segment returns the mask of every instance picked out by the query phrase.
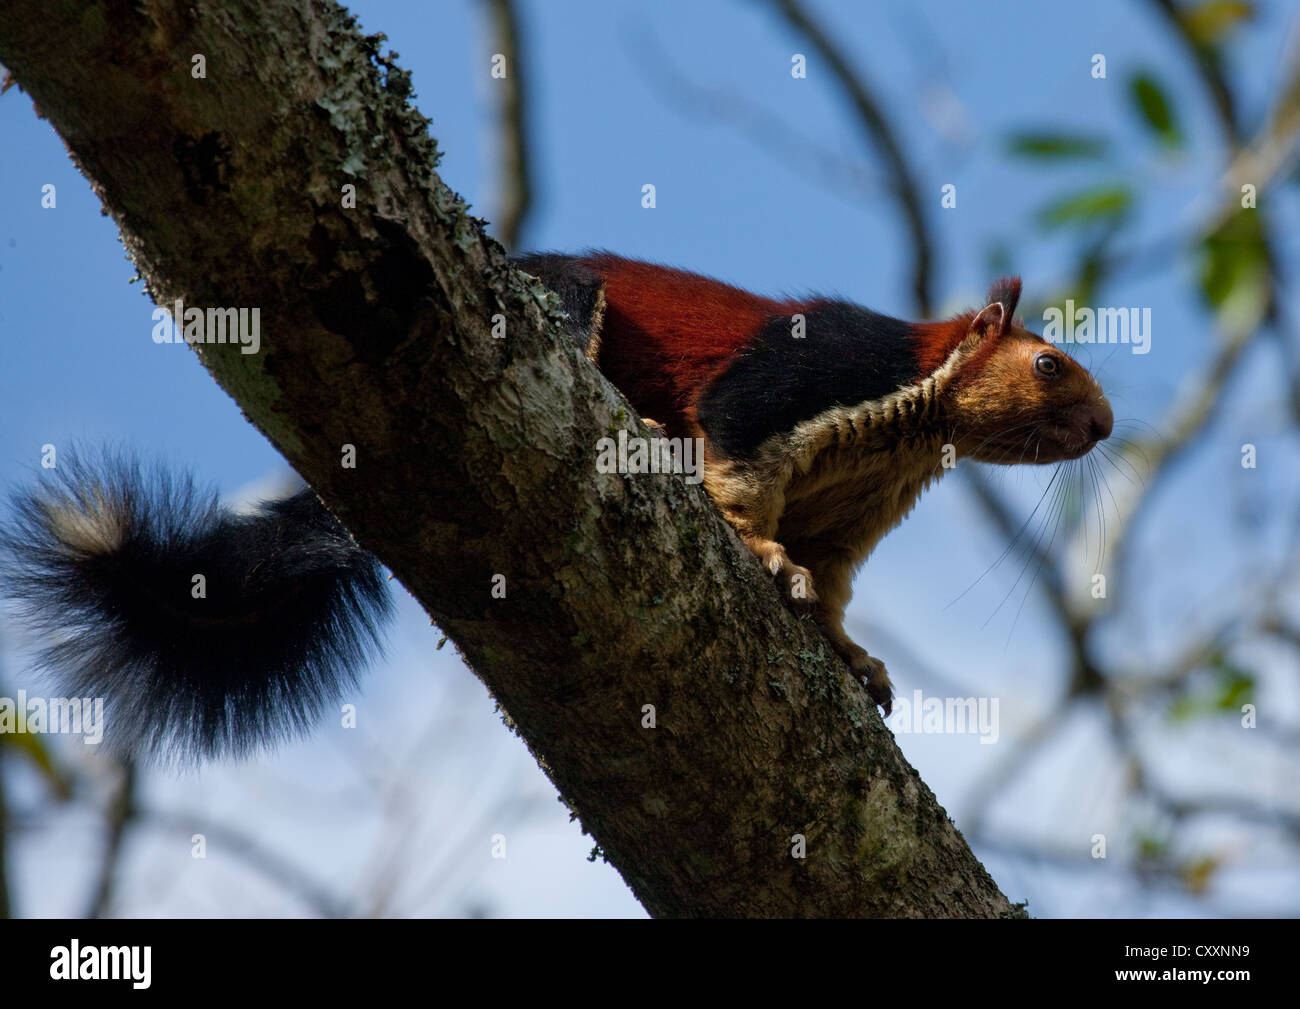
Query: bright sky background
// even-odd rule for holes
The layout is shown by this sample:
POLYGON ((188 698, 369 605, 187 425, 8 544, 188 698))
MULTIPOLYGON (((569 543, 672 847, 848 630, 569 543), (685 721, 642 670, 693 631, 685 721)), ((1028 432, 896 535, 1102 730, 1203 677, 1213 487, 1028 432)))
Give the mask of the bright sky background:
MULTIPOLYGON (((805 48, 760 2, 656 2, 523 2, 538 204, 522 246, 566 251, 598 246, 711 274, 761 293, 835 293, 897 316, 913 314, 900 218, 823 68, 811 55, 807 80, 791 79, 790 55, 805 48), (729 118, 674 89, 674 80, 725 97, 729 118), (855 167, 828 187, 820 171, 828 162, 855 167), (640 207, 643 183, 657 186, 657 209, 640 207), (754 136, 764 123, 787 124, 789 132, 754 136)), ((1003 148, 1008 130, 1053 127, 1120 138, 1113 174, 1136 181, 1144 198, 1136 232, 1149 242, 1197 219, 1220 165, 1215 131, 1188 63, 1143 4, 1106 0, 1091 3, 815 3, 873 84, 918 169, 940 252, 933 291, 944 313, 979 304, 1000 245, 1035 297, 1050 291, 1068 269, 1066 241, 1036 237, 1033 211, 1070 187, 1096 180, 1092 169, 1013 162, 1003 148), (1183 159, 1162 157, 1133 115, 1123 81, 1136 68, 1153 68, 1175 96, 1191 141, 1183 159), (939 187, 957 185, 958 208, 939 210, 939 187), (1108 80, 1089 76, 1092 53, 1107 55, 1108 80)), ((390 914, 643 915, 613 868, 586 860, 590 847, 518 741, 500 723, 485 692, 405 593, 389 656, 368 678, 357 732, 326 724, 311 738, 244 765, 146 780, 148 803, 235 826, 314 874, 353 908, 390 914), (489 858, 490 835, 507 834, 507 859, 489 858)), ((0 101, 0 488, 31 480, 42 444, 120 444, 189 468, 233 498, 285 478, 285 464, 183 347, 152 344, 150 310, 111 224, 51 128, 15 88, 0 101), (57 186, 57 209, 41 209, 41 186, 57 186)), ((1016 571, 1005 564, 950 609, 945 606, 993 563, 1001 550, 957 480, 936 488, 878 551, 859 580, 850 616, 867 648, 887 659, 901 693, 932 683, 870 638, 882 626, 965 693, 999 696, 1004 741, 1061 692, 1061 645, 1034 595, 1019 590, 999 609, 1016 571)), ((1242 441, 1282 447, 1285 423, 1270 361, 1262 355, 1242 372, 1225 425, 1162 492, 1160 518, 1142 529, 1133 563, 1157 572, 1131 605, 1145 646, 1157 651, 1190 615, 1215 611, 1242 558, 1233 537, 1248 496, 1237 460, 1242 441)), ((365 30, 386 32, 444 154, 441 176, 491 221, 497 178, 487 25, 477 2, 359 2, 350 5, 365 30)), ((1006 893, 1041 916, 1292 911, 1300 873, 1275 850, 1229 870, 1209 906, 1173 893, 1137 898, 1104 864, 1071 871, 1016 865, 976 848, 1006 893)), ((1104 292, 1109 304, 1152 308, 1153 352, 1141 357, 1110 347, 1080 355, 1108 388, 1118 418, 1156 423, 1190 367, 1208 354, 1208 319, 1188 294, 1189 263, 1175 262, 1104 292)), ((1099 830, 1120 838, 1134 824, 1116 819, 1123 772, 1107 755, 1099 721, 1067 725, 1039 770, 995 807, 994 826, 1076 848, 1099 830)), ((128 852, 123 914, 313 914, 210 840, 208 861, 190 860, 188 833, 140 829, 128 852)), ((27 915, 79 914, 99 826, 82 807, 18 839, 16 906, 27 915)), ((961 827, 964 790, 1000 749, 968 736, 902 736, 899 743, 961 827)), ((1274 3, 1237 38, 1229 68, 1250 113, 1272 94, 1293 5, 1274 3)), ((0 639, 0 694, 35 685, 12 623, 0 639)), ((1047 477, 1036 471, 1006 474, 1005 488, 1032 503, 1047 477)), ((1166 745, 1171 769, 1208 739, 1189 730, 1166 745)), ((34 803, 42 793, 34 777, 15 772, 15 794, 34 803)), ((1257 477, 1293 487, 1294 457, 1257 477)), ((1295 692, 1277 686, 1276 704, 1296 718, 1295 692)))

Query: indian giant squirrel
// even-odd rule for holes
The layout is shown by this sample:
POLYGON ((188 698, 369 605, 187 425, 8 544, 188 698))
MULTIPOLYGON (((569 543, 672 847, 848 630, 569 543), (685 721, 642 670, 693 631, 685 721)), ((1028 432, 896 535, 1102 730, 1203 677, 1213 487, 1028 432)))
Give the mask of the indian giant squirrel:
MULTIPOLYGON (((539 254, 514 260, 559 295, 566 334, 642 414, 669 437, 703 439, 703 484, 719 510, 792 601, 809 607, 831 644, 888 714, 893 692, 884 665, 847 637, 842 624, 854 574, 881 538, 904 519, 923 490, 960 458, 1006 464, 1044 464, 1079 458, 1112 432, 1112 411, 1099 385, 1080 364, 1012 319, 1022 286, 1017 278, 994 283, 984 307, 941 322, 905 322, 832 298, 775 301, 697 274, 600 252, 577 256, 539 254)), ((62 464, 45 483, 18 496, 16 517, 0 535, 8 591, 50 640, 41 657, 70 695, 107 698, 109 737, 122 752, 194 757, 240 754, 306 728, 357 676, 377 647, 391 604, 380 566, 325 509, 310 489, 241 516, 196 491, 188 480, 109 457, 62 464), (206 575, 202 599, 191 593, 196 570, 206 575)))

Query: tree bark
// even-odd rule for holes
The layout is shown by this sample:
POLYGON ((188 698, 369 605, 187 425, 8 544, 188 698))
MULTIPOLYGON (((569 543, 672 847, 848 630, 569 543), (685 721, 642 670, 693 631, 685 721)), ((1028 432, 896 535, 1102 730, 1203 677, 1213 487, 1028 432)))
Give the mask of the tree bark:
POLYGON ((435 172, 438 154, 424 118, 409 105, 410 78, 380 52, 381 37, 362 37, 349 14, 326 0, 196 0, 175 6, 155 0, 8 0, 0 10, 0 58, 58 131, 116 223, 150 293, 160 305, 259 307, 263 327, 260 353, 207 344, 202 363, 358 538, 418 598, 492 692, 573 811, 653 916, 1003 916, 1015 913, 900 751, 861 688, 810 621, 797 619, 702 491, 678 477, 604 475, 595 470, 597 440, 622 428, 647 433, 621 396, 557 333, 541 286, 517 272, 435 172), (493 575, 505 575, 506 598, 492 598, 493 575), (356 186, 356 209, 342 206, 344 185, 356 186), (356 469, 340 465, 346 445, 356 446, 356 469), (791 857, 794 835, 806 838, 806 858, 791 857), (654 705, 657 727, 642 728, 644 705, 654 705), (193 77, 194 55, 205 57, 207 78, 193 77), (492 338, 494 315, 505 319, 506 338, 492 338))

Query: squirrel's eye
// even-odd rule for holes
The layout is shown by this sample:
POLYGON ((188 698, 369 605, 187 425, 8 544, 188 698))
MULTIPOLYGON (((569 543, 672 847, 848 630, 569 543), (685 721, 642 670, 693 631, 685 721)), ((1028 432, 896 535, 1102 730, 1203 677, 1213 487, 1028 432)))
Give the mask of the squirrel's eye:
POLYGON ((1039 376, 1047 378, 1055 378, 1060 372, 1061 368, 1060 363, 1054 355, 1049 353, 1041 353, 1034 359, 1034 370, 1039 376))

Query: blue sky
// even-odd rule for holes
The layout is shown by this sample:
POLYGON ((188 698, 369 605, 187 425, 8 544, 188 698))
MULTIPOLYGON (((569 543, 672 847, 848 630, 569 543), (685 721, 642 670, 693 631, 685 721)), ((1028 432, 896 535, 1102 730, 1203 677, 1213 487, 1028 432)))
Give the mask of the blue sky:
MULTIPOLYGON (((899 214, 825 70, 811 56, 807 80, 790 77, 790 55, 809 51, 760 2, 574 2, 523 4, 538 201, 523 247, 569 250, 596 247, 697 270, 766 294, 829 292, 904 318, 913 314, 899 214), (656 185, 656 209, 641 208, 641 186, 656 185)), ((1069 271, 1069 240, 1036 233, 1033 212, 1063 191, 1099 179, 1097 168, 1018 162, 1005 155, 1004 135, 1016 129, 1063 128, 1116 139, 1107 175, 1132 181, 1144 197, 1132 233, 1147 242, 1187 227, 1221 171, 1219 140, 1189 65, 1143 3, 952 3, 814 3, 873 84, 916 167, 939 250, 933 290, 940 313, 977 305, 994 273, 990 260, 998 247, 1035 297, 1046 297, 1069 271), (1153 70, 1176 97, 1190 141, 1181 158, 1161 153, 1134 117, 1124 82, 1134 70, 1153 70), (939 188, 956 184, 957 209, 939 209, 939 188), (1109 78, 1092 79, 1088 60, 1104 52, 1109 78)), ((346 889, 361 887, 386 823, 377 802, 338 798, 337 784, 391 765, 431 717, 448 732, 417 765, 432 795, 412 802, 422 828, 447 841, 447 859, 477 866, 404 913, 641 914, 612 869, 585 861, 589 849, 519 745, 500 725, 485 694, 408 598, 387 660, 366 685, 372 728, 363 745, 333 728, 251 764, 147 783, 159 807, 182 801, 258 830, 346 889), (515 792, 530 798, 507 864, 482 863, 465 810, 515 792), (294 804, 313 784, 324 797, 308 809, 294 804)), ((0 101, 0 487, 30 480, 42 445, 117 443, 186 467, 233 497, 285 475, 282 461, 184 347, 153 344, 151 310, 107 216, 27 97, 12 89, 0 101), (57 208, 41 208, 41 186, 57 187, 57 208)), ((951 608, 944 607, 996 560, 1001 546, 952 480, 933 491, 860 575, 850 616, 871 651, 870 627, 884 627, 965 691, 1001 695, 1004 736, 1029 721, 1061 690, 1060 641, 1033 593, 996 608, 1015 577, 1005 566, 951 608)), ((1242 440, 1283 447, 1285 424, 1270 362, 1263 354, 1241 373, 1223 427, 1162 491, 1160 513, 1134 544, 1138 565, 1190 564, 1149 582, 1131 603, 1156 651, 1187 614, 1222 604, 1221 578, 1238 557, 1235 510, 1251 497, 1232 465, 1242 440)), ((490 221, 494 214, 496 171, 487 26, 477 2, 362 2, 351 4, 365 30, 386 32, 444 154, 440 175, 490 221)), ((1151 354, 1140 357, 1105 347, 1080 355, 1108 388, 1118 418, 1156 424, 1189 371, 1209 354, 1209 319, 1188 293, 1189 262, 1175 261, 1105 289, 1107 304, 1149 306, 1156 321, 1151 354)), ((1077 777, 1099 744, 1096 723, 1061 726, 1061 751, 1020 801, 1042 811, 1023 829, 1011 810, 1009 830, 1087 832, 1078 810, 1109 826, 1118 804, 1116 780, 1077 777)), ((1106 914, 1126 899, 1121 879, 1019 869, 986 853, 996 879, 1042 914, 1106 914)), ((1238 34, 1228 67, 1250 114, 1268 100, 1289 34, 1289 4, 1271 4, 1238 34)), ((972 738, 900 736, 904 750, 961 824, 962 795, 989 756, 972 738)), ((166 913, 219 913, 223 906, 175 850, 174 886, 156 900, 166 913)), ((1228 906, 1265 908, 1277 879, 1295 881, 1295 864, 1235 882, 1228 906)), ((57 844, 18 857, 79 860, 94 824, 65 818, 57 844)), ((29 684, 19 629, 9 627, 0 689, 29 684)), ((1047 477, 1033 470, 999 476, 1012 497, 1032 504, 1047 477)), ((23 891, 30 913, 70 913, 76 894, 23 891)), ((1172 898, 1119 905, 1131 912, 1200 913, 1194 902, 1172 898)), ((1259 476, 1293 490, 1294 459, 1259 476)), ((922 683, 919 670, 890 663, 902 691, 922 683)), ((133 852, 139 872, 158 855, 153 839, 133 852)), ((1295 696, 1280 688, 1278 704, 1295 716, 1295 696)), ((1280 195, 1294 218, 1295 190, 1280 195)))

